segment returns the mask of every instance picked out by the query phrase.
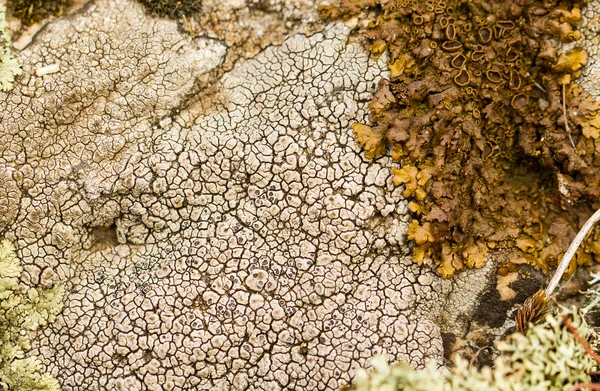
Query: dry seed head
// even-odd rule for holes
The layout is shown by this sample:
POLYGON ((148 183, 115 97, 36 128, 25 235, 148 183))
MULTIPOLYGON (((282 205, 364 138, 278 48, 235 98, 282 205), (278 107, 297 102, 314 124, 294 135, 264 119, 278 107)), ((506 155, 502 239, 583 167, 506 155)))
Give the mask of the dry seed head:
POLYGON ((550 309, 550 297, 544 290, 540 290, 533 295, 525 300, 524 304, 518 309, 515 319, 516 323, 516 327, 519 332, 526 333, 530 323, 536 324, 540 321, 544 319, 545 315, 549 313, 550 309))

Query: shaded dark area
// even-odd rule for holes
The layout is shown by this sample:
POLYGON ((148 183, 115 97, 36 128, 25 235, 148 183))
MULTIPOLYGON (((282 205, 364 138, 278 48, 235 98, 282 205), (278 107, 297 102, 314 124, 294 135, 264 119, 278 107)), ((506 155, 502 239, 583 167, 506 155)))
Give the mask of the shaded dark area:
MULTIPOLYGON (((358 17, 361 34, 367 38, 374 57, 389 51, 390 80, 382 80, 370 105, 371 119, 375 125, 354 124, 357 141, 364 149, 367 159, 389 153, 402 167, 393 171, 395 185, 405 185, 404 196, 411 200, 409 207, 416 217, 409 227, 409 237, 416 245, 414 258, 417 263, 432 257, 443 277, 450 277, 458 270, 483 266, 489 253, 500 249, 504 259, 499 271, 504 274, 515 271, 520 264, 529 264, 546 273, 554 268, 579 228, 600 204, 600 105, 572 81, 580 76, 588 56, 580 47, 559 55, 555 42, 574 42, 581 38, 576 26, 580 22, 582 1, 547 1, 527 0, 483 1, 341 0, 338 6, 321 6, 322 17, 336 19, 358 17)), ((579 253, 566 274, 572 274, 577 264, 587 264, 600 256, 597 231, 579 253)))
POLYGON ((202 3, 200 0, 137 0, 144 5, 149 13, 156 16, 164 17, 179 18, 193 14, 200 11, 202 3))
POLYGON ((475 366, 480 367, 492 364, 498 353, 495 345, 495 341, 506 337, 515 331, 514 327, 507 329, 501 336, 497 335, 498 330, 502 330, 508 320, 513 318, 516 310, 528 297, 532 295, 545 285, 548 277, 540 271, 533 270, 527 267, 521 266, 519 271, 511 273, 508 279, 494 273, 489 284, 490 289, 477 299, 477 305, 469 318, 464 319, 467 325, 464 335, 455 335, 450 333, 442 334, 442 338, 444 349, 444 356, 447 363, 453 362, 453 355, 457 353, 466 358, 475 366))
MULTIPOLYGON (((500 292, 496 289, 492 289, 487 291, 480 297, 478 305, 474 312, 473 319, 480 325, 495 328, 501 327, 506 321, 508 311, 523 303, 527 298, 531 296, 544 286, 546 279, 540 272, 535 272, 530 276, 526 276, 520 275, 516 281, 510 283, 508 287, 514 291, 515 295, 509 300, 502 300, 500 292)), ((497 283, 497 275, 495 279, 497 283)))
POLYGON ((453 347, 456 342, 457 339, 455 335, 451 333, 441 333, 442 343, 443 343, 444 359, 447 363, 452 361, 452 354, 454 353, 454 349, 453 347))
POLYGON ((98 227, 94 227, 90 229, 90 234, 92 238, 93 242, 91 251, 97 251, 119 245, 117 234, 117 228, 115 224, 110 225, 112 226, 104 227, 102 226, 98 227))
POLYGON ((70 0, 8 0, 7 6, 13 16, 19 18, 24 25, 28 26, 38 22, 50 16, 61 16, 68 7, 74 1, 70 0))

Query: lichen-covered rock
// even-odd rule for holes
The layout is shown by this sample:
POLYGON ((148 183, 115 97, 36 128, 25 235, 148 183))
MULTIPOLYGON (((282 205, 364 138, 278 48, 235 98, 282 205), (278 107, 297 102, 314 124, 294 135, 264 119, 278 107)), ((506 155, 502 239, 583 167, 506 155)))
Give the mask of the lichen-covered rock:
POLYGON ((63 313, 33 346, 65 390, 243 389, 262 390, 302 388, 332 390, 350 381, 355 370, 377 353, 420 366, 431 359, 441 362, 443 351, 438 320, 446 306, 468 314, 492 269, 485 268, 473 273, 481 283, 441 281, 432 269, 412 264, 404 238, 408 227, 407 204, 390 176, 391 159, 365 160, 354 140, 351 124, 366 119, 368 102, 380 78, 386 74, 384 59, 376 63, 358 44, 348 42, 349 28, 339 24, 313 36, 296 35, 246 61, 239 61, 234 69, 201 93, 196 89, 195 78, 218 66, 225 48, 206 37, 193 40, 177 31, 176 23, 150 17, 136 1, 96 0, 77 14, 51 22, 19 56, 25 72, 12 92, 0 96, 0 158, 18 192, 0 186, 16 215, 5 219, 0 230, 17 243, 28 283, 48 285, 64 280, 70 286, 63 313), (460 297, 461 305, 445 303, 447 297, 460 297))
POLYGON ((563 51, 567 51, 577 46, 581 46, 588 54, 587 64, 581 71, 582 76, 576 82, 581 85, 598 101, 600 101, 600 63, 599 59, 600 51, 600 21, 598 17, 600 14, 600 1, 595 0, 593 1, 588 1, 585 6, 581 11, 581 20, 579 24, 579 30, 581 31, 583 39, 578 42, 570 44, 564 46, 563 51))

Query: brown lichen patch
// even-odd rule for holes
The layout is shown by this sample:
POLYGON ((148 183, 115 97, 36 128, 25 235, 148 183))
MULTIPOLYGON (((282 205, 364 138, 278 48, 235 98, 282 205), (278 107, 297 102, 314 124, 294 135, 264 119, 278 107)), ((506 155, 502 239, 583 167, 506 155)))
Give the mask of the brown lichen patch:
MULTIPOLYGON (((509 256, 499 271, 506 273, 515 270, 517 265, 527 263, 545 272, 553 268, 582 224, 598 204, 600 196, 600 129, 599 104, 573 82, 587 61, 587 53, 578 47, 557 56, 556 42, 572 42, 581 38, 576 26, 580 18, 582 1, 486 1, 342 0, 338 6, 321 6, 322 17, 331 18, 358 18, 361 33, 368 38, 373 56, 378 56, 388 49, 391 80, 382 82, 370 106, 373 132, 384 136, 393 158, 402 163, 402 168, 392 170, 394 184, 405 186, 404 196, 411 199, 410 210, 419 217, 410 225, 409 238, 416 243, 415 262, 431 257, 437 262, 439 271, 445 278, 464 268, 480 267, 490 252, 501 250, 509 256)), ((591 238, 569 270, 599 257, 591 238)), ((371 157, 378 156, 377 150, 361 136, 360 143, 371 157)))
POLYGON ((444 346, 446 357, 451 358, 454 354, 459 353, 469 358, 474 365, 479 367, 489 362, 498 351, 494 348, 496 339, 502 339, 514 331, 514 326, 510 326, 513 318, 512 313, 515 307, 522 304, 527 298, 543 287, 547 278, 543 273, 520 266, 517 271, 511 272, 504 276, 492 273, 489 288, 481 296, 472 299, 477 303, 473 312, 469 315, 467 326, 463 334, 451 334, 455 337, 444 336, 453 343, 444 346))
POLYGON ((218 39, 225 43, 228 48, 227 55, 221 67, 222 72, 230 70, 238 59, 251 58, 268 46, 281 44, 290 35, 299 33, 310 34, 322 29, 323 25, 317 13, 317 6, 324 0, 203 0, 201 12, 182 18, 182 29, 186 31, 192 36, 207 36, 218 39))
POLYGON ((177 18, 185 16, 188 16, 197 12, 201 9, 201 1, 197 0, 137 0, 144 5, 149 13, 156 16, 165 17, 177 18))
POLYGON ((8 0, 7 5, 11 16, 19 19, 24 26, 29 26, 42 21, 50 17, 61 16, 71 11, 71 7, 82 0, 8 0))
POLYGON ((61 16, 67 9, 74 0, 8 0, 8 8, 13 16, 21 20, 24 25, 28 26, 38 22, 50 16, 61 16))
POLYGON ((119 244, 118 240, 117 229, 116 224, 111 225, 106 227, 96 227, 90 228, 90 238, 92 242, 89 251, 92 252, 102 251, 108 248, 115 247, 119 244))

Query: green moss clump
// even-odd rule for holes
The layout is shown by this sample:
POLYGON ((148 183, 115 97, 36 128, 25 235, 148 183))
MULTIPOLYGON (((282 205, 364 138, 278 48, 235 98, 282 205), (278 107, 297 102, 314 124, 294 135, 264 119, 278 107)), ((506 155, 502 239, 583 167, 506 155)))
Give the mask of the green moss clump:
POLYGON ((67 8, 72 2, 72 0, 8 0, 8 8, 12 11, 12 15, 20 19, 24 25, 28 26, 38 22, 50 16, 61 16, 67 8))
MULTIPOLYGON (((372 55, 376 57, 387 51, 389 55, 390 80, 383 80, 369 106, 373 126, 354 125, 355 137, 369 159, 389 152, 403 167, 393 170, 394 184, 405 186, 404 196, 411 200, 409 207, 415 216, 407 236, 416 244, 414 260, 418 263, 430 258, 435 261, 442 277, 452 277, 457 270, 483 266, 489 254, 500 249, 505 262, 500 271, 509 272, 525 262, 545 272, 553 269, 582 224, 598 207, 600 200, 600 105, 572 81, 579 77, 588 57, 580 47, 559 56, 555 42, 575 42, 582 36, 576 29, 581 17, 582 0, 547 1, 539 0, 340 0, 337 6, 321 6, 320 10, 324 18, 358 19, 359 32, 368 39, 372 55)), ((599 229, 573 262, 567 275, 573 272, 576 265, 600 260, 600 246, 592 244, 600 237, 599 229)))
POLYGON ((60 387, 56 379, 47 373, 42 373, 43 365, 35 357, 25 357, 25 351, 30 348, 29 334, 55 320, 56 315, 61 311, 64 294, 64 288, 58 285, 51 289, 30 288, 23 292, 18 285, 23 270, 19 260, 17 259, 13 245, 8 240, 1 240, 0 245, 0 390, 21 391, 59 391, 60 387))
POLYGON ((5 92, 7 92, 12 88, 15 76, 22 73, 19 63, 12 57, 10 46, 11 44, 11 40, 8 29, 8 25, 5 19, 6 8, 0 4, 0 89, 5 92))
POLYGON ((139 0, 147 9, 152 15, 163 17, 180 18, 184 16, 188 16, 201 10, 201 0, 139 0))
POLYGON ((372 358, 371 364, 373 368, 370 372, 360 369, 356 376, 354 385, 344 389, 355 391, 478 391, 482 390, 497 391, 563 391, 578 383, 591 383, 589 374, 596 369, 598 365, 563 323, 563 316, 573 317, 572 324, 584 340, 591 338, 592 331, 581 315, 574 311, 566 311, 561 314, 547 316, 544 323, 531 326, 525 335, 518 333, 497 344, 501 354, 494 362, 493 369, 489 367, 478 369, 462 358, 458 358, 455 365, 447 375, 442 375, 437 371, 435 362, 422 371, 415 370, 406 364, 400 363, 390 366, 382 356, 372 358))

